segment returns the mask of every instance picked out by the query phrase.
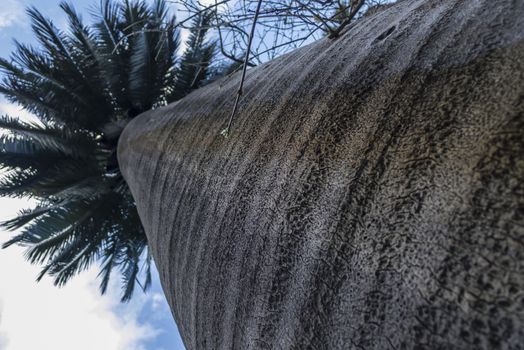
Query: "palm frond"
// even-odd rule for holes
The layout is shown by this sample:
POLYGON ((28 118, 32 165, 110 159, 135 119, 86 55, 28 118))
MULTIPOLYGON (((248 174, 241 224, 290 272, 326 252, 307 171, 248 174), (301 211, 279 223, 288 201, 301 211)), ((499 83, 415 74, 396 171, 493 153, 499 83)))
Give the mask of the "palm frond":
POLYGON ((30 18, 32 24, 31 27, 40 44, 45 48, 50 55, 59 54, 68 59, 73 59, 64 41, 63 35, 53 23, 53 22, 49 20, 34 6, 27 9, 27 13, 30 18))
POLYGON ((106 219, 111 218, 111 209, 119 199, 117 196, 110 194, 89 200, 85 200, 59 208, 41 220, 49 220, 43 230, 41 224, 35 223, 24 232, 28 237, 23 237, 22 244, 31 244, 27 254, 28 260, 33 263, 41 263, 48 260, 43 270, 44 274, 38 275, 41 279, 46 272, 54 277, 56 285, 62 285, 74 275, 87 268, 97 259, 103 243, 111 232, 108 225, 114 225, 106 219), (64 223, 70 223, 66 227, 64 223))
POLYGON ((168 92, 167 99, 168 102, 179 100, 193 90, 199 87, 202 82, 208 77, 208 68, 215 53, 215 43, 207 43, 205 39, 212 17, 212 11, 204 11, 193 19, 189 37, 186 43, 187 47, 183 55, 179 66, 174 73, 174 84, 168 92))
POLYGON ((152 105, 144 105, 144 102, 150 101, 149 96, 151 89, 152 72, 154 69, 154 59, 151 54, 150 39, 151 33, 142 31, 133 38, 133 49, 131 55, 129 81, 129 91, 131 99, 138 105, 137 108, 145 110, 150 109, 152 105))
POLYGON ((146 257, 144 261, 144 265, 143 268, 145 277, 144 278, 144 283, 142 287, 142 288, 144 292, 148 290, 151 286, 152 282, 151 270, 152 262, 152 256, 149 249, 147 248, 146 247, 147 252, 146 253, 146 257))
POLYGON ((120 15, 123 20, 120 24, 120 28, 122 32, 128 34, 141 31, 148 23, 151 18, 151 13, 145 1, 141 0, 124 0, 120 6, 120 15))
POLYGON ((98 22, 94 26, 97 33, 98 42, 99 46, 104 47, 107 52, 112 52, 118 50, 117 44, 120 39, 120 35, 118 29, 119 17, 118 19, 119 6, 110 0, 101 0, 98 8, 93 13, 94 17, 98 19, 98 22))
POLYGON ((75 158, 88 157, 96 147, 96 141, 88 134, 81 131, 72 131, 66 128, 54 127, 54 126, 25 122, 19 119, 5 115, 0 117, 0 129, 4 129, 7 133, 0 136, 0 156, 3 154, 23 155, 62 154, 75 158))
MULTIPOLYGON (((65 238, 71 232, 70 229, 75 225, 88 218, 85 212, 88 212, 89 202, 83 201, 73 203, 70 202, 52 206, 47 208, 43 215, 39 215, 33 223, 19 234, 14 237, 3 245, 4 248, 16 243, 26 246, 33 246, 41 243, 40 247, 45 247, 46 242, 58 242, 60 238, 65 238)), ((50 244, 49 247, 57 246, 55 244, 50 244)), ((31 261, 35 262, 39 259, 31 261)))
MULTIPOLYGON (((45 199, 50 197, 52 198, 76 186, 81 187, 86 179, 98 176, 102 177, 102 169, 95 167, 85 160, 79 160, 67 159, 36 170, 30 168, 20 169, 22 168, 13 169, 3 174, 0 180, 0 196, 19 198, 24 197, 45 199)), ((102 186, 103 184, 97 185, 102 186)))
POLYGON ((141 250, 140 248, 144 248, 131 243, 126 246, 124 251, 125 257, 124 263, 121 266, 122 281, 123 289, 123 293, 121 299, 122 303, 130 300, 132 296, 140 269, 139 270, 139 265, 141 250))
POLYGON ((99 287, 101 294, 105 294, 107 290, 112 272, 115 266, 119 263, 118 259, 118 255, 120 248, 119 241, 116 239, 110 239, 102 254, 102 259, 100 271, 97 277, 101 278, 100 286, 99 287))
POLYGON ((45 99, 36 88, 34 85, 23 84, 22 82, 16 81, 12 78, 4 78, 3 82, 0 86, 0 93, 4 95, 10 102, 18 104, 28 111, 38 116, 42 120, 50 120, 49 116, 55 116, 63 114, 61 109, 55 106, 45 99))
POLYGON ((21 210, 15 218, 7 220, 0 222, 0 227, 1 227, 7 230, 15 230, 19 229, 41 216, 47 213, 51 210, 59 207, 62 204, 42 203, 31 209, 25 209, 21 210))
POLYGON ((22 71, 24 74, 24 79, 28 82, 42 85, 43 88, 49 88, 61 90, 60 92, 68 95, 78 103, 88 106, 88 102, 83 99, 80 95, 75 92, 75 86, 66 86, 67 82, 63 82, 54 77, 55 73, 52 67, 52 62, 50 59, 33 48, 15 41, 15 50, 12 56, 13 61, 17 63, 19 67, 4 60, 0 61, 0 65, 6 73, 17 75, 20 79, 22 71))
POLYGON ((90 30, 90 28, 84 25, 81 17, 76 11, 72 5, 68 3, 63 1, 59 6, 65 13, 68 19, 69 26, 69 30, 75 40, 74 41, 74 47, 77 49, 82 49, 83 53, 89 55, 93 57, 98 57, 98 54, 96 46, 93 35, 90 30))

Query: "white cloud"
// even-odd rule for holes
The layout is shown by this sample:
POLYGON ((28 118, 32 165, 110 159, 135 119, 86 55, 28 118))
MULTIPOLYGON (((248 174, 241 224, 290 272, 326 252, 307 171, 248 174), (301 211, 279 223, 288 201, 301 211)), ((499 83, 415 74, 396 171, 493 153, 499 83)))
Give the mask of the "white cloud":
POLYGON ((0 8, 0 28, 8 27, 14 24, 22 23, 24 21, 21 21, 24 15, 24 4, 19 0, 2 0, 2 5, 0 8))
MULTIPOLYGON (((158 332, 149 325, 138 323, 138 316, 143 307, 151 301, 151 296, 138 293, 129 304, 118 305, 118 286, 113 286, 107 296, 100 296, 95 281, 96 269, 84 272, 62 288, 55 287, 50 279, 45 279, 38 283, 34 280, 40 268, 28 264, 23 257, 23 249, 19 247, 12 247, 0 251, 0 350, 40 349, 67 350, 91 350, 95 349, 114 350, 144 350, 143 342, 156 336, 158 332), (118 306, 118 316, 115 311, 118 306)), ((4 219, 15 214, 18 208, 30 206, 26 202, 6 199, 0 199, 0 219, 4 219)), ((6 241, 10 234, 0 231, 0 243, 6 241)))
POLYGON ((164 308, 165 301, 165 297, 162 294, 158 293, 153 293, 151 297, 152 306, 151 307, 153 311, 157 311, 164 308))
POLYGON ((10 116, 15 118, 19 118, 25 121, 38 122, 38 118, 34 115, 18 105, 9 102, 3 98, 0 97, 0 115, 4 115, 6 114, 10 116))

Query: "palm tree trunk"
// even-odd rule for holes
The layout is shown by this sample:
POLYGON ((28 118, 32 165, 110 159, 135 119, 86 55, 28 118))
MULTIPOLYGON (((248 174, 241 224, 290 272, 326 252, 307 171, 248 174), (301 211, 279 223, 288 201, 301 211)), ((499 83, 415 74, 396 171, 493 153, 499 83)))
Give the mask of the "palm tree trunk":
POLYGON ((524 39, 524 1, 404 0, 381 12, 362 19, 335 40, 325 39, 248 71, 244 96, 228 139, 221 136, 232 107, 239 76, 229 77, 196 91, 179 102, 142 115, 128 125, 119 141, 119 163, 135 198, 165 293, 188 349, 479 349, 519 349, 524 343, 524 39))

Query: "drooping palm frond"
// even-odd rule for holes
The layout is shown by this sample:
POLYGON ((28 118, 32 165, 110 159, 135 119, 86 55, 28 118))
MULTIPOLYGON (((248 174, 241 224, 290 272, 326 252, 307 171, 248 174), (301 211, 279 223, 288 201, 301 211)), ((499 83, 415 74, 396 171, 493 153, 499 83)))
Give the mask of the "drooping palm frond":
POLYGON ((206 78, 214 47, 205 41, 207 17, 198 20, 183 58, 178 65, 179 35, 175 17, 170 14, 165 0, 157 0, 149 6, 144 0, 129 1, 102 0, 93 11, 94 23, 87 26, 71 4, 63 2, 59 5, 68 18, 68 30, 60 30, 36 8, 32 7, 27 10, 38 43, 35 47, 17 43, 10 59, 0 59, 0 93, 33 114, 39 121, 31 122, 7 116, 0 117, 0 196, 31 197, 37 200, 36 208, 24 210, 16 217, 0 223, 3 228, 21 231, 4 245, 18 244, 27 247, 26 256, 31 263, 44 265, 39 278, 49 274, 59 287, 96 261, 100 262, 100 289, 103 294, 107 290, 112 271, 119 270, 122 280, 122 301, 129 300, 137 283, 144 291, 151 285, 151 257, 147 249, 147 240, 132 198, 118 168, 116 149, 119 136, 124 126, 138 114, 186 94, 206 78))
POLYGON ((22 232, 5 243, 4 248, 17 243, 36 249, 32 255, 31 263, 37 262, 45 258, 45 255, 51 254, 60 247, 55 243, 65 241, 75 227, 88 219, 91 212, 89 208, 90 201, 83 200, 78 202, 70 202, 65 204, 42 212, 32 220, 31 224, 24 228, 22 232))
POLYGON ((135 286, 135 282, 142 286, 144 291, 151 285, 151 272, 150 268, 146 268, 144 272, 144 283, 139 282, 139 272, 138 267, 145 254, 144 263, 145 266, 151 266, 151 260, 147 252, 147 240, 144 234, 135 233, 135 228, 140 224, 137 220, 137 215, 134 215, 135 208, 131 200, 126 202, 122 202, 123 206, 119 208, 122 220, 114 227, 114 231, 109 235, 106 243, 103 247, 103 260, 99 277, 101 278, 100 289, 103 294, 106 291, 111 273, 117 267, 122 277, 122 284, 123 288, 122 301, 128 301, 131 297, 135 286))
POLYGON ((121 267, 122 283, 125 287, 123 290, 122 300, 126 301, 130 299, 134 290, 136 281, 140 271, 139 266, 140 258, 144 250, 145 246, 139 244, 133 241, 129 241, 131 242, 126 242, 124 250, 125 258, 124 262, 121 267))
POLYGON ((121 249, 121 242, 112 235, 105 244, 102 248, 103 250, 101 259, 100 270, 98 277, 101 279, 100 284, 100 290, 103 295, 107 290, 112 272, 115 267, 119 264, 119 259, 118 254, 121 249))
POLYGON ((39 205, 32 209, 24 209, 19 212, 17 216, 11 219, 1 222, 0 225, 8 230, 16 230, 21 228, 26 225, 40 216, 45 214, 51 210, 59 208, 64 204, 60 203, 55 204, 42 202, 39 205))
POLYGON ((114 207, 122 199, 114 194, 109 194, 84 202, 84 210, 79 213, 75 213, 77 217, 70 226, 61 231, 57 231, 49 238, 32 245, 28 252, 28 259, 32 262, 46 262, 41 274, 40 279, 47 273, 53 277, 57 286, 63 285, 73 276, 86 269, 99 258, 103 243, 107 238, 109 232, 118 220, 118 217, 114 217, 114 207), (42 254, 45 260, 41 259, 42 254))

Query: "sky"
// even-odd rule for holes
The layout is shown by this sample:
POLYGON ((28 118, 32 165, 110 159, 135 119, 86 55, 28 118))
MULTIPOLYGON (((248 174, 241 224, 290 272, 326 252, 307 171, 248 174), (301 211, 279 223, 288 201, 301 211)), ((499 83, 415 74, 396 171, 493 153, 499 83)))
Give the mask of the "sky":
MULTIPOLYGON (((115 277, 106 295, 100 296, 97 277, 97 265, 76 277, 63 288, 56 288, 50 279, 45 278, 39 283, 35 282, 40 267, 31 265, 24 260, 22 248, 13 246, 7 249, 0 250, 0 350, 143 350, 180 350, 184 348, 158 280, 157 270, 153 271, 153 285, 146 295, 138 290, 128 304, 119 303, 120 292, 119 281, 115 277)), ((66 20, 58 6, 60 0, 0 0, 0 57, 7 58, 13 48, 13 37, 23 43, 35 43, 24 10, 29 6, 33 5, 54 21, 57 26, 64 27, 66 20)), ((22 208, 32 207, 28 200, 20 200, 0 198, 0 220, 11 218, 22 208)), ((29 114, 0 97, 0 115, 7 114, 12 116, 26 118, 29 114)), ((89 8, 99 0, 75 0, 71 2, 87 21, 89 17, 89 8)), ((13 235, 9 232, 0 232, 0 245, 13 235)))

